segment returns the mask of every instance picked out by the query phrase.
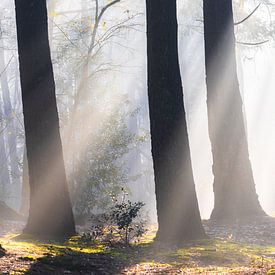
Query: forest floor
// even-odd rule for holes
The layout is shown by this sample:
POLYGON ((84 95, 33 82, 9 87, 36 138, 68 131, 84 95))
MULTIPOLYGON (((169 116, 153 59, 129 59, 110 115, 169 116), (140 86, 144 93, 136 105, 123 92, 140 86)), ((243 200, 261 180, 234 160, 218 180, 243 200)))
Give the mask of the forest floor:
POLYGON ((219 226, 204 220, 204 226, 211 239, 187 244, 183 246, 162 245, 153 241, 156 231, 156 226, 151 225, 147 234, 138 244, 134 244, 129 247, 118 246, 111 246, 107 244, 99 243, 92 245, 84 245, 79 242, 79 237, 75 237, 65 243, 46 241, 38 241, 28 236, 18 234, 23 225, 22 223, 3 223, 0 232, 0 243, 5 250, 0 249, 0 274, 230 274, 275 274, 275 220, 270 218, 265 220, 244 225, 237 225, 233 227, 219 226))

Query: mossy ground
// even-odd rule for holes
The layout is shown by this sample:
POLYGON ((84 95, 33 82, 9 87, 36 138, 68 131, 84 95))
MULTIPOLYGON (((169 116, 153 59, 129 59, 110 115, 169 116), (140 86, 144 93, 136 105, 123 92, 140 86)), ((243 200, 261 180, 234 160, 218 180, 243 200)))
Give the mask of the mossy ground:
POLYGON ((217 240, 204 240, 196 242, 180 247, 155 243, 153 241, 155 230, 150 230, 148 234, 143 238, 139 244, 134 244, 129 247, 125 247, 121 246, 111 247, 106 244, 98 243, 91 245, 82 245, 77 236, 64 243, 53 242, 49 241, 38 241, 30 236, 22 235, 10 235, 0 239, 0 242, 7 253, 0 258, 0 274, 93 274, 136 274, 204 274, 226 274, 230 273, 249 274, 275 274, 275 246, 262 246, 248 245, 229 241, 217 240))

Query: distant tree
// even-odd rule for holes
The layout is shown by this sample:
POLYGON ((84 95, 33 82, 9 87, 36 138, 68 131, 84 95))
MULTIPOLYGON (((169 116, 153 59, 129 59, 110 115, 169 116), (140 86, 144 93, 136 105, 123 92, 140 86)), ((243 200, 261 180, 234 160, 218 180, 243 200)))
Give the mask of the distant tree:
MULTIPOLYGON (((16 127, 14 119, 14 113, 13 107, 11 102, 11 98, 7 68, 11 61, 11 58, 8 64, 6 64, 5 59, 5 47, 3 39, 2 23, 0 20, 0 73, 1 73, 0 77, 0 81, 1 95, 3 103, 3 117, 5 122, 7 146, 7 153, 5 161, 7 162, 11 172, 11 181, 12 185, 7 185, 7 188, 9 188, 9 191, 19 190, 20 186, 20 181, 19 183, 20 176, 19 163, 17 151, 17 134, 16 127)), ((12 192, 9 196, 13 197, 16 195, 12 192)), ((15 198, 9 200, 14 202, 15 198)), ((17 204, 13 203, 13 207, 17 204)))
POLYGON ((161 241, 181 242, 186 240, 204 238, 205 234, 202 226, 196 194, 192 170, 189 144, 183 99, 183 92, 178 57, 178 49, 176 7, 176 0, 146 0, 147 12, 147 43, 148 65, 148 89, 151 131, 152 153, 155 177, 157 209, 159 227, 157 237, 161 241))
POLYGON ((234 24, 233 20, 232 1, 226 0, 204 0, 203 4, 204 16, 204 28, 206 72, 207 97, 209 128, 209 133, 212 146, 213 160, 214 187, 215 203, 211 219, 220 221, 223 220, 241 219, 265 215, 260 205, 256 192, 251 165, 249 158, 248 145, 245 128, 244 117, 242 111, 242 100, 239 88, 236 67, 235 44, 234 24))
MULTIPOLYGON (((8 189, 11 183, 11 181, 9 173, 8 160, 8 156, 5 144, 5 122, 4 115, 2 110, 4 109, 2 105, 3 105, 1 101, 0 103, 0 200, 5 200, 3 199, 7 197, 8 189)), ((6 66, 0 64, 0 68, 1 88, 2 91, 3 87, 3 83, 4 83, 3 79, 5 75, 6 66)), ((0 37, 0 44, 2 40, 2 37, 0 37)), ((1 53, 2 49, 0 49, 1 53)), ((0 57, 1 59, 1 55, 0 53, 0 57)))
POLYGON ((8 190, 7 190, 11 183, 9 173, 9 169, 7 159, 7 154, 5 145, 4 132, 5 127, 4 124, 4 118, 3 118, 1 102, 0 103, 0 200, 4 200, 7 196, 8 190))
POLYGON ((19 59, 23 107, 27 154, 29 171, 30 195, 30 208, 28 221, 24 231, 25 233, 48 236, 59 237, 64 237, 69 236, 75 233, 75 228, 73 214, 67 186, 59 128, 59 123, 55 93, 55 86, 49 46, 47 16, 46 0, 15 0, 19 59))

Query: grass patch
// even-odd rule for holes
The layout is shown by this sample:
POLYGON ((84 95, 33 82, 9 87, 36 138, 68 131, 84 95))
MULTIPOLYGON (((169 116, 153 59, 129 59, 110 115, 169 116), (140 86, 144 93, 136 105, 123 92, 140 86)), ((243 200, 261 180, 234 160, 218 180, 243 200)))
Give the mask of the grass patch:
POLYGON ((16 274, 34 274, 49 272, 54 270, 60 272, 95 272, 102 273, 106 272, 113 273, 126 269, 143 269, 144 272, 154 270, 159 270, 165 273, 176 273, 179 271, 196 274, 206 272, 221 273, 232 273, 246 271, 252 269, 266 270, 266 274, 275 274, 275 247, 248 245, 234 242, 217 240, 205 240, 178 247, 161 244, 153 241, 155 233, 151 231, 143 239, 141 243, 126 247, 121 246, 111 247, 104 243, 96 243, 90 246, 84 245, 80 242, 80 237, 76 236, 64 243, 53 242, 51 240, 39 241, 31 236, 23 235, 10 235, 0 239, 0 242, 8 255, 14 255, 13 268, 11 272, 19 272, 16 274), (28 268, 23 268, 18 263, 18 268, 14 262, 25 263, 28 268))

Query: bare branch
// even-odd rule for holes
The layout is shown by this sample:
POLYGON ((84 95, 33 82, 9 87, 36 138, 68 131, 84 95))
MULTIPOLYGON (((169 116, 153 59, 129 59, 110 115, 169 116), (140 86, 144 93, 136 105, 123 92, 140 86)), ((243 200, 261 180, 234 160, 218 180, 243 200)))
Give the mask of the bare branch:
POLYGON ((262 3, 258 4, 258 6, 246 17, 240 21, 233 24, 236 25, 234 26, 241 24, 247 20, 257 11, 261 4, 262 3))
POLYGON ((9 66, 11 62, 14 57, 14 55, 12 55, 12 56, 9 60, 7 64, 3 70, 4 71, 0 72, 0 78, 4 72, 5 74, 5 72, 9 66))
POLYGON ((88 49, 88 56, 89 56, 94 47, 96 37, 97 29, 98 31, 99 21, 99 5, 98 0, 95 0, 96 5, 95 16, 95 20, 94 27, 92 33, 91 41, 90 45, 88 49))
POLYGON ((73 42, 62 28, 56 23, 55 22, 53 19, 50 19, 52 23, 56 26, 65 37, 76 49, 78 49, 79 52, 82 53, 81 49, 73 42))
POLYGON ((96 13, 94 29, 93 30, 91 42, 90 46, 88 50, 88 56, 89 56, 93 49, 95 44, 96 35, 98 28, 100 22, 102 17, 108 8, 109 8, 119 2, 121 1, 119 0, 115 0, 111 2, 102 8, 101 12, 99 13, 98 14, 99 10, 98 0, 94 0, 96 1, 96 13))
POLYGON ((101 18, 106 10, 117 3, 121 1, 119 0, 115 0, 111 2, 104 7, 102 9, 98 17, 98 21, 100 21, 101 18))
POLYGON ((266 41, 256 42, 242 42, 236 41, 237 45, 238 44, 249 46, 258 46, 266 43, 270 41, 268 40, 264 40, 266 41))

